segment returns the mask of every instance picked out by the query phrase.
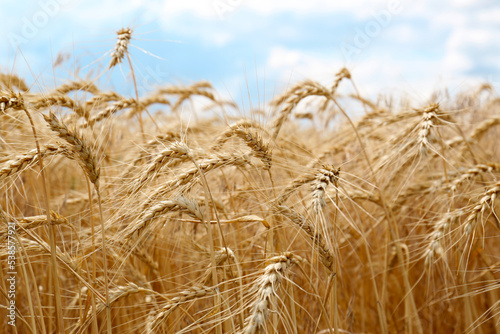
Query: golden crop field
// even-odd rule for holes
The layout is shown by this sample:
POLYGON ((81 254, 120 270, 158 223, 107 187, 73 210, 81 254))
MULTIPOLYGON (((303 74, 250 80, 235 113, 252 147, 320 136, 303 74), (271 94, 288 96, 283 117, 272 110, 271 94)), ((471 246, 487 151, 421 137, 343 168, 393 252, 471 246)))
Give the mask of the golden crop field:
MULTIPOLYGON (((13 73, 0 74, 0 214, 1 238, 0 315, 2 327, 14 333, 469 333, 500 333, 500 230, 498 196, 500 192, 500 99, 488 84, 450 96, 436 94, 424 105, 407 99, 374 101, 359 94, 349 69, 340 69, 328 86, 310 80, 294 83, 265 103, 265 108, 241 111, 234 102, 222 100, 209 82, 162 86, 144 95, 124 96, 90 78, 69 80, 63 85, 30 89, 24 79, 13 73), (183 109, 190 109, 194 117, 184 118, 183 109)), ((132 30, 121 29, 107 70, 120 66, 133 74, 128 51, 132 30)))

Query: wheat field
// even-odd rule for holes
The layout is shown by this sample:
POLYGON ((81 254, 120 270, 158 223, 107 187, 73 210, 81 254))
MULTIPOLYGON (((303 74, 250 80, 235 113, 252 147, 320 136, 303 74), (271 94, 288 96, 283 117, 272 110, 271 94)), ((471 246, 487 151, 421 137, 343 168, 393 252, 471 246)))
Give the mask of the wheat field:
MULTIPOLYGON (((425 104, 415 104, 409 99, 371 101, 359 94, 350 71, 344 67, 327 86, 311 80, 294 83, 257 110, 241 111, 235 103, 223 100, 209 82, 162 86, 140 97, 134 80, 135 96, 126 96, 98 85, 92 78, 67 80, 62 86, 31 89, 23 79, 12 73, 0 73, 0 264, 0 318, 6 333, 464 333, 500 333, 500 226, 497 196, 500 192, 500 99, 488 84, 450 96, 436 94, 425 104)), ((117 43, 106 70, 134 71, 128 52, 131 29, 119 29, 117 43)))

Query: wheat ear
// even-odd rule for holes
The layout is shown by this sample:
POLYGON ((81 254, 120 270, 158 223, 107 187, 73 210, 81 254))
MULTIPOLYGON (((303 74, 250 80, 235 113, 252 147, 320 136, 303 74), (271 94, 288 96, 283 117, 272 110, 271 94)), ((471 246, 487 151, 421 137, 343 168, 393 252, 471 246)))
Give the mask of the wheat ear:
MULTIPOLYGON (((227 154, 220 154, 210 158, 202 160, 198 165, 199 169, 195 167, 187 170, 183 173, 179 175, 174 179, 167 182, 153 192, 150 196, 152 199, 168 195, 168 193, 174 189, 184 186, 191 183, 199 177, 200 171, 205 174, 216 169, 226 166, 242 166, 247 164, 251 164, 251 162, 246 155, 227 154)), ((148 201, 146 205, 150 202, 148 201)))
POLYGON ((132 107, 137 105, 137 100, 130 98, 126 98, 115 102, 94 116, 90 117, 86 123, 82 124, 83 127, 93 127, 96 123, 108 118, 117 112, 124 109, 132 107))
POLYGON ((294 255, 288 252, 281 255, 270 258, 267 262, 269 263, 264 270, 264 273, 258 278, 254 284, 256 291, 256 299, 252 304, 250 314, 245 321, 246 323, 244 328, 238 333, 245 334, 254 334, 265 330, 265 326, 266 322, 269 317, 269 312, 272 302, 272 298, 276 293, 283 279, 287 277, 287 273, 292 266, 300 261, 300 257, 294 255))
POLYGON ((500 124, 500 116, 494 116, 483 121, 476 126, 472 131, 470 138, 474 140, 478 140, 491 128, 499 124, 500 124))
POLYGON ((99 93, 99 89, 98 89, 93 82, 78 80, 80 81, 72 81, 59 86, 55 89, 54 94, 63 94, 63 95, 73 91, 85 91, 90 93, 95 94, 99 93))
POLYGON ((166 200, 159 202, 149 209, 146 212, 142 218, 136 223, 131 226, 131 227, 124 231, 125 235, 125 239, 129 239, 134 235, 139 236, 149 224, 153 220, 169 212, 176 211, 180 211, 185 212, 189 214, 193 217, 203 222, 203 215, 201 210, 197 202, 193 200, 188 199, 184 197, 180 197, 172 200, 166 200))
POLYGON ((12 108, 13 109, 20 110, 24 108, 24 100, 21 94, 16 94, 11 91, 7 92, 0 92, 0 112, 5 113, 8 109, 12 108))
POLYGON ((157 312, 151 315, 147 323, 146 328, 146 334, 158 333, 158 328, 162 323, 179 305, 183 303, 215 294, 218 290, 216 288, 203 286, 199 287, 196 286, 181 292, 157 312))
POLYGON ((293 87, 287 92, 285 96, 280 97, 274 104, 279 104, 283 101, 285 104, 278 116, 274 122, 273 127, 274 129, 272 137, 274 141, 279 133, 282 126, 287 119, 289 115, 298 103, 302 100, 309 96, 321 96, 329 98, 331 97, 331 93, 328 89, 313 81, 308 80, 293 87))
MULTIPOLYGON (((143 288, 138 286, 134 283, 130 283, 124 286, 119 286, 109 291, 109 303, 113 304, 131 295, 139 293, 155 294, 155 292, 149 289, 143 288)), ((98 306, 96 311, 90 310, 88 312, 83 323, 80 318, 75 327, 71 332, 71 334, 81 333, 84 332, 94 319, 94 315, 97 315, 103 312, 107 307, 104 303, 100 303, 98 306)))
POLYGON ((438 116, 437 114, 439 110, 439 104, 432 104, 423 110, 422 119, 420 125, 421 128, 418 135, 418 143, 421 153, 425 153, 427 148, 429 145, 429 139, 431 132, 431 128, 435 127, 438 120, 438 116))
POLYGON ((233 130, 234 134, 240 138, 245 141, 246 145, 253 151, 254 155, 262 161, 264 165, 264 170, 269 170, 271 167, 272 158, 272 154, 270 150, 268 145, 263 143, 262 139, 259 135, 252 132, 247 129, 238 127, 233 130))
POLYGON ((11 90, 14 88, 17 88, 22 91, 25 92, 29 90, 29 88, 26 84, 25 81, 18 76, 14 74, 8 74, 0 73, 0 84, 6 88, 6 89, 11 90))
POLYGON ((443 239, 450 230, 452 226, 458 222, 458 218, 465 212, 462 210, 456 210, 458 211, 449 212, 444 215, 441 219, 434 224, 433 230, 430 234, 430 240, 424 252, 425 264, 428 267, 433 264, 436 260, 444 255, 444 249, 442 243, 443 239))
POLYGON ((288 207, 283 205, 277 205, 274 209, 277 213, 281 214, 289 219, 295 224, 303 230, 313 242, 317 249, 320 256, 321 261, 324 266, 332 273, 334 272, 334 255, 330 248, 327 246, 326 241, 324 237, 307 219, 288 207))
POLYGON ((52 106, 59 106, 68 108, 74 111, 79 117, 84 117, 85 113, 84 109, 80 104, 69 97, 69 96, 61 94, 50 94, 52 95, 45 96, 38 98, 32 102, 32 106, 37 109, 44 109, 48 108, 52 106))
POLYGON ((478 218, 480 214, 484 214, 488 208, 493 211, 493 206, 496 198, 500 191, 500 182, 497 182, 487 190, 483 197, 475 204, 465 222, 464 223, 465 227, 465 231, 468 235, 472 233, 477 222, 478 218))
POLYGON ((180 142, 173 142, 170 146, 163 150, 155 156, 154 160, 147 166, 140 176, 136 181, 133 187, 136 191, 143 187, 147 181, 153 178, 155 174, 159 172, 163 167, 168 166, 173 166, 175 162, 184 161, 190 159, 190 150, 188 146, 184 143, 180 142))
MULTIPOLYGON (((0 180, 1 180, 19 173, 28 168, 34 165, 38 160, 38 149, 33 149, 27 153, 6 162, 0 170, 0 180)), ((51 156, 59 154, 63 154, 68 157, 72 158, 71 152, 66 147, 60 146, 60 147, 53 145, 46 145, 41 149, 41 153, 43 157, 51 156)))
POLYGON ((108 68, 110 69, 116 65, 121 63, 125 55, 128 51, 128 46, 132 36, 132 29, 128 28, 123 28, 117 31, 117 40, 114 51, 111 56, 111 60, 110 64, 108 68))
POLYGON ((75 152, 85 172, 93 184, 98 188, 98 184, 100 173, 100 168, 98 167, 97 158, 83 137, 77 134, 76 131, 70 130, 65 124, 58 120, 56 116, 52 113, 48 115, 42 115, 52 131, 56 132, 59 137, 67 142, 75 152))
POLYGON ((253 128, 261 130, 263 130, 261 126, 253 121, 248 119, 244 119, 232 124, 218 136, 216 140, 214 145, 212 145, 211 149, 215 151, 219 151, 227 140, 232 137, 236 129, 242 129, 253 128))
POLYGON ((330 165, 324 165, 317 173, 312 185, 313 195, 313 200, 312 202, 314 210, 318 213, 327 205, 324 198, 327 186, 331 184, 337 185, 339 174, 339 170, 330 165))

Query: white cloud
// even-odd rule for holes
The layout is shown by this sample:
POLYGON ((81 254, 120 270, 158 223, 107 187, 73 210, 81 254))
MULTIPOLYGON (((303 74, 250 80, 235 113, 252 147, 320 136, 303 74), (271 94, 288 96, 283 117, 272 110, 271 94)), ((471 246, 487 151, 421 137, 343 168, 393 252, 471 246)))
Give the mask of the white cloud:
POLYGON ((419 34, 417 28, 412 26, 408 24, 402 24, 394 27, 390 26, 387 32, 387 37, 391 40, 396 43, 405 43, 412 40, 418 40, 419 34))
POLYGON ((186 0, 182 1, 167 1, 163 2, 161 10, 162 16, 167 17, 174 17, 180 14, 186 13, 207 19, 221 19, 220 12, 224 15, 232 11, 241 10, 249 10, 266 15, 270 15, 286 11, 290 11, 303 14, 320 13, 333 13, 341 11, 349 11, 359 17, 366 17, 372 13, 374 8, 385 8, 389 2, 403 2, 406 0, 374 0, 370 1, 362 0, 340 1, 308 0, 310 1, 297 0, 279 1, 257 0, 186 0), (371 6, 365 6, 368 2, 371 6))
MULTIPOLYGON (((473 63, 471 59, 463 53, 450 51, 441 59, 426 59, 420 58, 416 55, 409 59, 394 58, 389 60, 383 55, 372 54, 371 56, 357 61, 348 68, 351 72, 353 78, 362 95, 374 98, 381 94, 396 96, 408 95, 414 99, 416 103, 424 103, 434 91, 447 89, 460 91, 469 84, 477 84, 481 78, 473 77, 464 77, 461 73, 471 67, 473 63)), ((276 47, 270 52, 266 65, 266 70, 279 76, 285 85, 304 79, 312 79, 327 85, 331 84, 336 73, 343 67, 342 63, 321 55, 315 55, 304 51, 282 47, 276 47)))
POLYGON ((332 81, 336 73, 343 67, 343 63, 339 60, 332 57, 310 53, 306 51, 295 49, 289 49, 282 46, 278 46, 271 49, 268 56, 265 67, 266 71, 270 71, 281 81, 286 84, 292 83, 296 81, 310 78, 327 83, 332 81))
POLYGON ((448 40, 447 45, 451 48, 461 48, 465 49, 473 47, 483 47, 496 44, 495 43, 499 36, 493 31, 486 29, 469 29, 459 28, 453 32, 448 40))

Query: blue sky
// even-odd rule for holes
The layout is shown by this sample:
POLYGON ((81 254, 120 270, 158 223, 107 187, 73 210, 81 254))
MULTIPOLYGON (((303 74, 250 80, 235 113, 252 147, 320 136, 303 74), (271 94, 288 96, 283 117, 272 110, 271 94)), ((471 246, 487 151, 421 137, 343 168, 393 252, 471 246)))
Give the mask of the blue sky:
POLYGON ((29 1, 1 0, 0 5, 0 70, 20 73, 37 89, 51 87, 77 75, 84 76, 88 73, 101 74, 99 82, 129 95, 133 93, 128 65, 106 71, 115 40, 115 31, 122 27, 132 26, 134 33, 130 52, 136 70, 140 92, 145 94, 159 84, 188 84, 197 80, 210 80, 222 95, 234 99, 246 108, 250 105, 248 94, 253 106, 277 94, 296 81, 310 78, 326 84, 331 83, 336 72, 344 66, 349 68, 361 93, 374 97, 378 94, 405 94, 423 104, 432 92, 446 87, 453 93, 488 80, 500 89, 500 6, 497 1, 466 0, 452 1, 367 0, 332 1, 199 0, 164 1, 156 0, 51 0, 29 1), (67 61, 54 70, 52 65, 59 54, 67 61))

